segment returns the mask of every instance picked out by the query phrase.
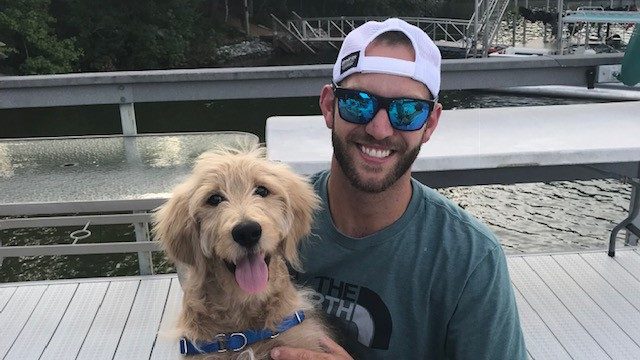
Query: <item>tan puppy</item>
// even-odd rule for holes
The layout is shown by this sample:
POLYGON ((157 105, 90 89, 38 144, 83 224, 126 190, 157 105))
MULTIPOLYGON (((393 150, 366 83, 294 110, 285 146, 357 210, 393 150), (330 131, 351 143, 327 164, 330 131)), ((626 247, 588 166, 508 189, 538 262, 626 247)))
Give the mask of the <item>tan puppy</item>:
MULTIPOLYGON (((313 212, 320 204, 310 184, 283 164, 271 162, 265 159, 265 149, 257 146, 242 146, 242 150, 223 149, 203 154, 198 159, 190 177, 174 189, 172 196, 154 215, 154 233, 171 260, 188 267, 188 275, 183 285, 184 290, 183 305, 178 327, 182 336, 194 343, 212 343, 217 335, 254 330, 269 329, 275 332, 279 324, 299 310, 304 311, 305 320, 271 339, 260 341, 237 350, 205 355, 207 359, 249 358, 266 359, 271 348, 281 345, 321 350, 319 340, 328 333, 308 299, 307 293, 293 286, 286 263, 300 271, 300 261, 297 250, 300 239, 309 233, 313 212)), ((235 343, 243 339, 236 335, 235 343)), ((221 343, 221 349, 229 346, 221 343)))

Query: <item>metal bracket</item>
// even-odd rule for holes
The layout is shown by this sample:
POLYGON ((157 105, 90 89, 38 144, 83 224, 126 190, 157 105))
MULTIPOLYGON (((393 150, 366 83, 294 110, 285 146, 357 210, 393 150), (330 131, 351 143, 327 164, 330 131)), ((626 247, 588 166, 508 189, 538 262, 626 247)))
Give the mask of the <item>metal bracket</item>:
POLYGON ((587 87, 588 89, 592 89, 595 87, 596 75, 596 69, 592 68, 590 68, 586 70, 586 79, 587 87))
POLYGON ((597 67, 597 76, 596 83, 614 83, 619 82, 617 77, 620 73, 621 69, 621 65, 620 64, 616 65, 601 65, 597 67))

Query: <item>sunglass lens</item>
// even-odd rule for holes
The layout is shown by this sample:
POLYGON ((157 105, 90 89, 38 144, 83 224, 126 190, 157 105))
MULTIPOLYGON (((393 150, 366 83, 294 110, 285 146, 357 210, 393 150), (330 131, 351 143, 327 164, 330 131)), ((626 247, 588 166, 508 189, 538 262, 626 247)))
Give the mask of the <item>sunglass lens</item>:
POLYGON ((368 93, 357 91, 346 91, 338 96, 338 107, 340 115, 343 119, 349 122, 359 124, 366 124, 374 117, 375 105, 375 100, 368 93))
POLYGON ((399 99, 392 102, 389 107, 389 117, 393 127, 399 130, 410 131, 419 129, 424 125, 428 118, 430 111, 430 103, 423 101, 419 101, 407 99, 399 99))

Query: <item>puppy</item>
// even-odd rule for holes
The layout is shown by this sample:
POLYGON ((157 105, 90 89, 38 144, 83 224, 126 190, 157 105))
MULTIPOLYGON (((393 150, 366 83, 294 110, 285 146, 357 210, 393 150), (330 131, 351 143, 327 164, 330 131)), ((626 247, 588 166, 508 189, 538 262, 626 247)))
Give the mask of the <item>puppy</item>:
POLYGON ((309 299, 311 294, 295 287, 291 281, 287 264, 300 272, 300 261, 297 250, 300 239, 309 233, 314 210, 319 207, 319 201, 310 184, 283 164, 267 161, 264 147, 244 145, 239 149, 227 148, 205 153, 199 157, 189 178, 175 188, 170 199, 154 213, 154 234, 170 259, 178 265, 186 265, 187 275, 183 285, 184 295, 178 330, 184 338, 180 343, 181 351, 201 354, 204 349, 214 350, 201 357, 208 359, 269 358, 269 351, 276 346, 284 345, 322 351, 320 339, 329 333, 309 299), (244 344, 256 331, 273 335, 252 344, 244 344), (283 332, 283 321, 295 324, 283 332))

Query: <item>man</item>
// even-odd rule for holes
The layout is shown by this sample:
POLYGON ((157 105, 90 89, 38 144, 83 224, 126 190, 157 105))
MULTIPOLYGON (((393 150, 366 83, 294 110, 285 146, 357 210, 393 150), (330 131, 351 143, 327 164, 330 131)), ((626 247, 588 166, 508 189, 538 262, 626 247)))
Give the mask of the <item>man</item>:
POLYGON ((423 143, 427 142, 437 126, 442 109, 437 100, 440 84, 440 52, 423 30, 398 19, 389 19, 383 22, 368 22, 346 36, 333 71, 333 84, 322 88, 320 106, 327 126, 331 129, 334 152, 330 171, 317 174, 311 179, 323 202, 323 210, 317 215, 313 230, 315 235, 303 250, 305 273, 298 274, 299 281, 317 292, 319 303, 341 331, 338 337, 350 354, 331 341, 326 341, 327 352, 322 354, 284 347, 275 349, 271 356, 277 359, 332 359, 353 357, 367 359, 526 359, 526 351, 504 254, 495 236, 474 218, 433 190, 412 179, 410 169, 423 143))

